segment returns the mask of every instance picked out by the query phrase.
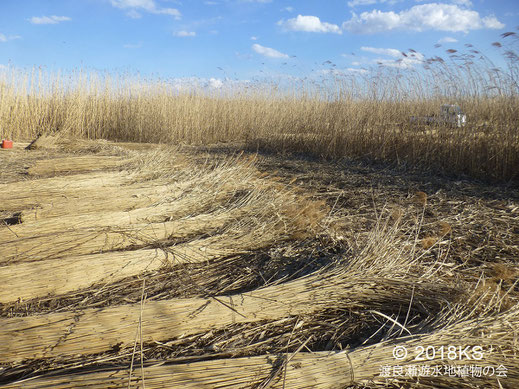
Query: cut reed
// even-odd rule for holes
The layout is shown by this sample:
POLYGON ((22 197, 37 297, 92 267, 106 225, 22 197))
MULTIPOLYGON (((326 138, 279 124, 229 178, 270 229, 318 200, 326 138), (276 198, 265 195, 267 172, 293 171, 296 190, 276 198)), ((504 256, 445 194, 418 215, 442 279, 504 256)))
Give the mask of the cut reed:
MULTIPOLYGON (((225 358, 187 363, 180 358, 158 364, 148 363, 144 371, 147 386, 155 388, 213 388, 217 387, 236 388, 288 387, 293 388, 326 388, 335 389, 353 385, 372 387, 385 387, 389 383, 402 386, 415 385, 422 387, 440 388, 508 387, 513 388, 519 384, 519 376, 514 368, 519 362, 514 328, 518 325, 519 313, 517 309, 496 315, 452 320, 442 328, 429 333, 402 337, 370 346, 358 347, 347 351, 313 352, 300 352, 305 342, 293 353, 282 353, 241 358, 225 358), (440 350, 446 345, 455 346, 456 358, 447 359, 439 352, 417 364, 415 351, 421 348, 440 350), (459 359, 460 348, 469 350, 468 356, 476 346, 484 359, 470 360, 459 359), (395 364, 395 349, 411 351, 395 364), (387 376, 384 369, 399 367, 404 374, 387 376), (492 377, 478 373, 478 367, 492 372, 492 377), (436 368, 439 374, 429 373, 436 368)), ((77 386, 86 386, 100 388, 108 385, 121 386, 127 382, 128 369, 119 367, 110 369, 100 368, 76 374, 65 373, 27 380, 14 384, 30 388, 69 388, 77 386)), ((135 370, 130 387, 140 387, 143 378, 142 371, 135 370)), ((446 315, 455 318, 461 312, 451 312, 446 315)))

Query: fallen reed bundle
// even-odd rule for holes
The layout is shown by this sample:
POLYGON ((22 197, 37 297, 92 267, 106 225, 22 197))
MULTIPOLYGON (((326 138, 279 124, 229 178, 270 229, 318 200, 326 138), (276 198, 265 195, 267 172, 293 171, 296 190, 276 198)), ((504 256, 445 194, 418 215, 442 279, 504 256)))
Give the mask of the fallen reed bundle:
POLYGON ((103 190, 109 188, 119 187, 127 183, 128 179, 127 175, 123 172, 96 172, 94 173, 63 177, 63 176, 15 182, 7 184, 0 184, 0 206, 2 210, 9 211, 19 211, 36 207, 43 204, 51 204, 61 202, 65 199, 73 198, 78 199, 91 196, 95 193, 103 190))
POLYGON ((270 203, 265 205, 261 195, 256 200, 238 207, 234 204, 229 210, 200 215, 171 222, 134 225, 126 229, 90 230, 63 233, 20 240, 24 245, 12 241, 4 244, 6 251, 0 271, 0 276, 7 282, 0 286, 0 302, 5 303, 21 298, 26 299, 45 296, 50 293, 59 294, 88 287, 98 282, 114 282, 130 275, 188 262, 204 262, 259 249, 280 241, 312 233, 314 223, 324 216, 319 211, 320 204, 301 202, 296 212, 290 204, 282 204, 290 199, 282 195, 274 203, 272 196, 262 197, 270 203), (140 247, 162 247, 158 254, 153 250, 134 250, 140 247), (133 251, 121 251, 131 247, 133 251), (309 222, 309 215, 314 220, 309 222), (197 238, 209 235, 207 238, 197 238), (91 255, 76 255, 84 253, 91 255))
MULTIPOLYGON (((267 380, 272 375, 278 375, 283 369, 283 359, 275 356, 260 356, 256 357, 233 359, 226 359, 178 365, 172 364, 165 364, 146 367, 144 371, 146 388, 252 388, 263 380, 267 380)), ((318 352, 313 354, 301 353, 294 356, 287 368, 285 380, 287 388, 342 388, 351 376, 349 360, 343 355, 337 357, 327 352, 318 352), (333 379, 337 380, 334 386, 330 386, 333 379)), ((129 369, 122 368, 115 370, 101 370, 90 373, 83 373, 30 380, 23 382, 23 386, 29 388, 59 388, 90 387, 95 388, 118 387, 126 387, 135 388, 142 387, 142 377, 140 372, 135 371, 130 379, 129 369)), ((273 387, 283 387, 282 383, 276 382, 273 387)), ((17 386, 6 385, 6 389, 17 386)), ((280 381, 278 377, 273 381, 280 381)))
POLYGON ((37 207, 23 210, 20 215, 21 223, 27 226, 32 223, 46 219, 57 218, 62 221, 67 220, 66 217, 71 215, 94 214, 92 213, 102 214, 105 212, 118 211, 128 211, 153 205, 158 202, 166 196, 180 195, 182 190, 182 186, 168 185, 157 185, 153 183, 123 185, 116 187, 111 187, 99 188, 96 192, 86 190, 82 192, 80 198, 79 196, 57 199, 48 199, 49 202, 41 203, 37 207))
MULTIPOLYGON (((0 243, 0 249, 3 255, 0 261, 0 272, 2 268, 1 265, 10 265, 22 263, 64 258, 63 263, 69 262, 69 257, 127 249, 135 249, 141 247, 162 245, 166 247, 176 242, 192 239, 199 235, 212 234, 218 229, 235 220, 245 213, 240 210, 231 210, 226 212, 199 215, 169 222, 146 223, 146 220, 136 220, 132 224, 132 214, 128 214, 126 218, 119 219, 119 225, 109 226, 97 226, 58 231, 43 232, 30 236, 30 229, 24 229, 25 237, 15 225, 0 232, 0 238, 4 238, 4 243, 0 243)), ((60 261, 51 261, 46 263, 52 267, 60 266, 60 261)), ((95 221, 95 214, 85 219, 95 221)))
POLYGON ((214 240, 202 239, 194 242, 168 247, 168 240, 182 240, 205 234, 210 234, 240 216, 240 212, 230 214, 206 216, 202 215, 186 221, 137 225, 128 231, 110 232, 77 232, 74 241, 74 234, 66 234, 66 239, 62 243, 59 238, 46 242, 44 237, 37 253, 30 252, 17 253, 25 258, 32 258, 46 255, 46 248, 55 249, 54 255, 63 257, 37 261, 28 261, 0 266, 0 276, 5 282, 0 285, 0 304, 22 299, 27 299, 45 296, 49 294, 61 294, 87 287, 99 282, 114 282, 122 278, 147 271, 155 270, 164 266, 168 267, 185 262, 204 261, 239 253, 250 248, 241 246, 213 247, 214 240), (164 250, 148 249, 135 250, 136 248, 157 246, 163 240, 164 250), (78 255, 84 252, 103 252, 107 253, 84 255, 78 255), (122 251, 131 247, 131 251, 122 251))
MULTIPOLYGON (((145 341, 174 338, 239 323, 273 320, 293 315, 310 315, 317 310, 336 308, 349 310, 356 309, 386 309, 389 302, 404 307, 412 306, 418 312, 428 313, 441 310, 444 305, 456 299, 456 289, 441 283, 429 282, 425 279, 420 282, 411 282, 405 279, 417 264, 400 245, 395 245, 394 238, 397 228, 389 230, 383 228, 373 234, 363 250, 357 257, 349 259, 346 270, 333 273, 319 273, 279 285, 275 285, 249 293, 205 299, 197 298, 150 302, 144 312, 145 341)), ((0 335, 0 339, 6 346, 0 353, 0 359, 8 361, 18 361, 22 359, 101 352, 117 344, 127 345, 131 343, 132 333, 141 316, 141 306, 137 304, 97 310, 93 309, 34 316, 1 319, 0 324, 4 330, 0 335)), ((94 263, 89 269, 88 261, 92 258, 85 258, 84 263, 73 262, 76 266, 75 275, 82 275, 97 271, 101 275, 110 275, 111 269, 94 263)), ((131 267, 135 264, 130 261, 122 265, 118 263, 117 272, 139 274, 131 267)), ((147 266, 161 266, 161 257, 150 251, 147 266)), ((123 262, 130 252, 118 253, 123 262)), ((142 262, 137 255, 134 260, 141 263, 142 271, 142 262)))
POLYGON ((95 141, 67 136, 63 134, 56 135, 48 134, 41 134, 30 142, 26 149, 27 150, 45 150, 56 151, 56 150, 68 152, 83 152, 96 153, 108 150, 113 152, 114 150, 106 140, 99 140, 95 141))
POLYGON ((141 153, 133 157, 133 163, 125 172, 100 172, 21 181, 0 185, 0 211, 22 212, 22 221, 28 222, 40 217, 39 208, 41 208, 41 217, 65 216, 67 211, 73 211, 74 215, 81 213, 89 213, 121 209, 125 210, 132 209, 132 197, 145 195, 147 189, 152 196, 155 192, 159 195, 165 194, 160 199, 163 203, 178 199, 184 193, 193 196, 219 196, 222 191, 226 193, 235 192, 247 186, 253 177, 257 179, 258 172, 247 162, 242 162, 233 158, 219 165, 204 165, 191 161, 176 150, 161 150, 149 153, 141 153), (170 194, 163 193, 168 188, 172 189, 170 194))
POLYGON ((57 263, 52 260, 36 262, 30 262, 0 267, 0 275, 5 282, 0 283, 0 303, 6 303, 22 299, 46 296, 51 293, 58 294, 87 287, 95 283, 110 283, 122 278, 172 265, 171 255, 159 249, 143 249, 131 251, 119 251, 102 254, 87 255, 67 258, 57 263))
POLYGON ((29 175, 47 176, 68 173, 79 173, 104 170, 109 170, 119 168, 130 161, 124 158, 113 156, 75 156, 73 157, 67 157, 51 159, 39 160, 27 170, 29 175))
MULTIPOLYGON (((254 238, 249 239, 251 249, 261 247, 264 242, 289 239, 295 234, 304 235, 310 233, 315 226, 324 216, 324 203, 308 201, 304 199, 296 200, 293 195, 271 189, 259 189, 251 188, 242 198, 237 200, 232 192, 221 192, 216 195, 190 197, 162 204, 132 210, 107 212, 101 216, 94 212, 57 218, 51 218, 24 223, 0 229, 0 248, 3 254, 0 264, 41 260, 66 256, 103 252, 138 245, 146 245, 167 240, 181 240, 195 234, 195 230, 207 234, 234 221, 234 226, 229 225, 227 229, 228 238, 235 240, 233 246, 244 246, 242 237, 253 234, 254 238), (284 236, 278 235, 282 229, 284 236)), ((215 248, 229 246, 229 242, 225 243, 225 237, 215 238, 215 248)))
MULTIPOLYGON (((96 202, 87 197, 82 207, 83 213, 26 222, 0 230, 0 248, 3 254, 0 264, 0 274, 8 281, 0 290, 0 301, 5 303, 18 299, 42 297, 50 293, 65 293, 87 287, 99 282, 114 282, 130 275, 180 263, 208 261, 265 247, 279 241, 313 234, 318 223, 324 218, 326 209, 323 203, 310 200, 278 183, 260 175, 252 165, 252 160, 232 159, 216 165, 202 166, 196 170, 185 168, 183 172, 169 172, 170 162, 163 162, 164 154, 158 154, 138 165, 127 179, 127 193, 134 193, 129 189, 147 179, 146 185, 164 186, 173 180, 171 193, 161 189, 154 190, 163 194, 161 199, 149 206, 130 210, 96 213, 96 202), (157 247, 161 248, 161 260, 155 261, 157 247)), ((126 205, 124 195, 120 202, 113 191, 110 197, 115 198, 112 204, 122 210, 126 205)), ((103 195, 110 196, 108 186, 103 195)), ((81 201, 74 199, 72 205, 81 201)))
MULTIPOLYGON (((135 177, 133 168, 122 173, 122 180, 104 181, 99 185, 95 182, 90 181, 89 176, 96 174, 69 176, 67 183, 57 180, 53 182, 56 192, 47 193, 43 191, 42 196, 37 204, 20 204, 20 198, 9 198, 5 200, 10 205, 10 209, 19 211, 23 209, 20 216, 21 222, 27 225, 38 220, 56 218, 54 223, 67 224, 67 217, 71 218, 71 215, 92 214, 105 214, 102 212, 121 211, 128 211, 162 203, 169 199, 180 198, 184 192, 194 185, 190 180, 181 180, 169 182, 158 182, 141 177, 135 177), (74 189, 78 181, 85 181, 81 188, 74 189)), ((51 179, 40 179, 31 181, 31 191, 38 193, 40 184, 46 187, 51 179)), ((178 158, 171 157, 175 160, 177 170, 183 162, 177 162, 178 158)), ((13 190, 21 190, 17 186, 13 185, 13 190)), ((31 224, 36 229, 38 225, 31 224)), ((19 183, 22 188, 24 183, 19 183)))
MULTIPOLYGON (((96 204, 90 204, 90 212, 82 214, 72 214, 65 216, 27 222, 12 226, 7 230, 0 230, 0 240, 10 245, 17 246, 17 250, 21 247, 20 251, 27 251, 23 244, 31 246, 32 237, 44 236, 50 241, 54 235, 81 230, 92 230, 110 227, 115 228, 120 228, 134 224, 138 226, 148 223, 159 223, 167 220, 183 218, 197 211, 203 212, 206 204, 196 204, 191 198, 189 201, 177 201, 170 203, 149 204, 149 206, 134 209, 118 210, 99 214, 95 212, 96 204)), ((127 205, 124 201, 113 200, 114 207, 123 208, 127 205)), ((225 201, 227 196, 216 200, 216 205, 225 201)))
POLYGON ((100 310, 88 309, 81 312, 69 312, 16 318, 0 319, 0 325, 3 329, 0 340, 6 347, 0 351, 0 360, 13 362, 25 359, 103 352, 118 344, 129 346, 142 314, 145 342, 174 338, 207 331, 236 323, 257 322, 263 320, 273 320, 296 315, 309 315, 321 309, 386 309, 389 302, 392 306, 411 307, 417 312, 428 314, 441 311, 442 307, 457 300, 458 291, 452 287, 428 283, 421 283, 364 276, 354 272, 343 272, 333 275, 320 274, 246 293, 232 296, 221 296, 208 299, 197 298, 149 302, 142 313, 140 304, 115 307, 100 310))
POLYGON ((428 333, 407 336, 369 346, 338 352, 300 352, 306 343, 303 339, 296 352, 281 352, 277 354, 237 358, 217 359, 187 363, 182 358, 172 359, 159 364, 151 361, 135 367, 133 371, 127 366, 112 368, 94 368, 84 371, 79 369, 26 380, 6 387, 23 384, 26 388, 70 388, 80 386, 100 388, 109 386, 120 387, 124 386, 158 388, 267 388, 325 388, 336 389, 354 385, 363 385, 369 387, 385 387, 389 384, 406 386, 420 382, 422 386, 432 388, 517 387, 519 383, 519 374, 514 368, 519 363, 518 350, 514 328, 519 325, 519 309, 514 309, 500 314, 488 313, 481 317, 455 318, 459 313, 450 313, 445 316, 446 323, 443 327, 428 333), (442 353, 429 354, 421 361, 416 359, 420 348, 439 350, 447 345, 454 346, 457 351, 448 358, 442 353), (474 357, 473 347, 479 347, 482 356, 480 360, 465 359, 459 350, 468 346, 468 357, 474 357), (395 359, 394 349, 409 350, 406 357, 395 359), (492 370, 492 375, 478 374, 478 365, 481 371, 486 367, 492 370), (401 375, 392 375, 393 371, 402 371, 401 375))

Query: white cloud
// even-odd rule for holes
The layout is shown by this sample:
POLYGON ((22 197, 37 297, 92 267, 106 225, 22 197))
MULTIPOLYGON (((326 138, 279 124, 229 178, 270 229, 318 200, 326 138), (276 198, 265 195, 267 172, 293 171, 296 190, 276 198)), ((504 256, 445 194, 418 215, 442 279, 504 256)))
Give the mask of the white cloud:
POLYGON ((257 53, 264 56, 272 58, 288 58, 290 57, 286 54, 282 53, 272 48, 262 46, 258 44, 252 44, 252 49, 257 53))
POLYGON ((17 39, 21 39, 21 36, 17 35, 7 36, 1 33, 0 34, 0 42, 6 42, 8 41, 17 39))
POLYGON ((359 68, 348 68, 346 69, 348 72, 357 73, 363 74, 369 72, 365 69, 359 68))
POLYGON ((174 35, 178 37, 192 37, 196 36, 196 32, 192 31, 180 30, 182 31, 175 32, 174 35))
POLYGON ((258 37, 254 36, 251 36, 250 39, 254 41, 258 40, 258 37))
POLYGON ((70 17, 53 15, 51 16, 32 17, 28 20, 33 24, 57 24, 61 22, 68 21, 72 20, 71 19, 70 17))
POLYGON ((293 10, 295 9, 291 6, 288 6, 284 8, 283 7, 282 11, 291 12, 295 11, 293 10))
POLYGON ((456 4, 461 6, 470 7, 472 6, 472 2, 469 0, 452 0, 452 3, 456 4))
POLYGON ((209 5, 217 5, 219 4, 215 1, 205 1, 204 4, 209 5))
POLYGON ((215 90, 226 91, 233 91, 237 88, 242 88, 251 84, 250 80, 235 80, 227 78, 219 79, 221 78, 209 78, 187 77, 185 78, 176 78, 171 81, 171 86, 175 91, 184 92, 194 90, 198 91, 202 90, 210 92, 214 92, 215 90))
POLYGON ((321 22, 319 18, 315 16, 307 16, 299 15, 295 18, 289 19, 286 21, 280 20, 277 25, 283 26, 287 29, 293 31, 317 32, 322 33, 333 33, 342 34, 341 29, 337 25, 324 22, 321 22))
POLYGON ((154 14, 163 14, 172 16, 176 19, 180 19, 181 15, 180 10, 173 8, 158 8, 154 0, 111 0, 111 4, 115 7, 121 9, 128 10, 127 15, 132 18, 140 18, 141 16, 137 10, 144 11, 154 14))
POLYGON ((221 88, 223 85, 223 81, 220 79, 210 78, 208 82, 208 85, 210 88, 217 89, 221 88))
MULTIPOLYGON (((468 7, 466 8, 472 7, 473 3, 469 0, 451 0, 447 2, 449 2, 453 4, 468 7)), ((415 0, 415 2, 423 2, 427 0, 425 0, 415 0)), ((380 0, 380 2, 384 2, 386 0, 380 0)))
POLYGON ((142 17, 142 15, 134 9, 132 9, 126 13, 126 15, 133 19, 138 19, 142 17))
POLYGON ((430 4, 417 5, 397 13, 392 11, 386 12, 378 10, 373 10, 369 12, 364 12, 359 15, 354 13, 351 19, 343 23, 342 27, 346 30, 355 33, 374 33, 395 30, 408 30, 417 31, 434 30, 458 32, 467 32, 471 30, 484 28, 499 29, 505 26, 493 16, 481 18, 477 11, 470 10, 461 8, 456 5, 449 4, 429 3, 430 4))
POLYGON ((361 47, 361 50, 364 51, 380 55, 385 55, 397 58, 402 57, 402 53, 400 50, 389 48, 382 48, 364 47, 365 46, 361 47))
POLYGON ((487 16, 482 19, 483 23, 486 28, 495 29, 501 29, 505 27, 505 26, 503 23, 499 22, 495 16, 487 16))
POLYGON ((163 14, 172 16, 176 18, 176 19, 180 19, 181 15, 181 14, 177 9, 171 8, 162 8, 164 9, 160 9, 153 11, 153 13, 158 14, 163 14))
POLYGON ((123 9, 134 8, 140 8, 149 11, 156 9, 156 5, 154 1, 155 0, 111 0, 111 4, 115 7, 123 9))
POLYGON ((421 64, 424 60, 420 60, 411 58, 402 58, 397 60, 379 59, 378 58, 377 63, 384 66, 406 69, 412 68, 413 66, 417 64, 421 64))
MULTIPOLYGON (((397 59, 392 59, 378 58, 368 62, 374 63, 385 66, 394 67, 405 69, 413 67, 414 65, 421 64, 425 60, 425 56, 421 53, 415 51, 403 52, 397 49, 391 48, 383 48, 365 47, 361 47, 361 51, 369 52, 374 54, 386 56, 391 57, 397 59)), ((361 64, 360 62, 352 62, 352 65, 357 66, 361 64)))
POLYGON ((352 7, 360 6, 376 4, 377 2, 377 0, 351 0, 353 1, 348 1, 348 6, 354 8, 352 7))
MULTIPOLYGON (((378 3, 383 4, 385 3, 389 5, 394 5, 398 3, 404 1, 402 0, 352 0, 347 3, 349 7, 353 8, 359 6, 364 6, 376 4, 378 3)), ((420 1, 425 1, 423 0, 416 0, 417 2, 420 1)))
POLYGON ((458 42, 458 40, 454 38, 450 37, 445 37, 438 40, 438 43, 454 43, 458 42))
POLYGON ((341 69, 323 69, 318 72, 319 73, 324 75, 343 76, 351 76, 352 73, 363 74, 368 72, 368 70, 361 68, 353 68, 349 67, 351 68, 341 69))
POLYGON ((393 67, 404 69, 408 69, 414 67, 414 65, 421 64, 423 63, 425 58, 424 55, 418 52, 410 52, 403 54, 401 52, 401 56, 398 60, 388 59, 376 59, 375 62, 384 66, 393 67))

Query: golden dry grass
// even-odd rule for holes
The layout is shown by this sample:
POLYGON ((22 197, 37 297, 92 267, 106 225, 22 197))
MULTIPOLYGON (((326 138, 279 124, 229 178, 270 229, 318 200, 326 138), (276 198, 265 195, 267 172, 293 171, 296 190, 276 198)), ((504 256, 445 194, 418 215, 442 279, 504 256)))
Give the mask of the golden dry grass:
MULTIPOLYGON (((445 197, 442 191, 408 184, 401 202, 389 203, 389 211, 359 212, 389 198, 377 199, 371 178, 360 180, 344 199, 343 182, 333 191, 327 177, 314 186, 298 186, 312 174, 282 178, 282 172, 259 172, 255 156, 217 157, 188 151, 195 148, 120 144, 121 148, 94 139, 174 143, 234 142, 277 151, 301 151, 324 157, 366 157, 499 181, 515 181, 519 159, 517 80, 501 72, 496 93, 485 90, 493 81, 480 64, 456 75, 435 58, 429 78, 411 70, 407 78, 392 78, 390 69, 373 78, 334 80, 335 92, 322 94, 298 84, 295 90, 269 88, 273 84, 229 91, 174 91, 167 83, 78 73, 65 85, 60 75, 7 69, 0 77, 0 136, 29 140, 38 133, 44 133, 26 152, 19 146, 0 157, 0 166, 14 167, 0 178, 0 280, 0 382, 8 387, 185 387, 278 388, 401 387, 437 388, 518 387, 518 268, 514 258, 517 203, 484 200, 491 210, 477 211, 481 198, 469 206, 445 197), (508 367, 508 377, 459 377, 381 378, 382 365, 414 367, 413 354, 397 363, 392 353, 395 346, 418 347, 482 346, 486 355, 481 364, 508 367), (411 126, 408 116, 434 113, 445 100, 460 104, 470 119, 466 128, 411 126), (471 234, 473 230, 486 231, 490 219, 502 227, 501 236, 471 234), (436 215, 437 205, 452 206, 452 215, 436 215), (337 214, 340 200, 349 208, 337 214), (351 229, 353 218, 364 230, 351 229), (456 257, 460 252, 472 257, 471 261, 456 257), (355 197, 358 191, 366 191, 361 201, 355 197), (470 241, 485 236, 485 243, 470 241)), ((438 355, 422 364, 429 366, 446 364, 438 355)), ((466 367, 471 361, 448 361, 452 365, 466 367)), ((508 70, 517 73, 517 61, 508 70)))
POLYGON ((93 139, 108 139, 122 141, 185 143, 245 142, 247 147, 310 153, 317 156, 337 158, 343 157, 366 158, 423 167, 427 169, 500 181, 518 180, 517 167, 519 163, 519 136, 516 123, 519 119, 517 74, 519 63, 511 54, 518 40, 507 34, 502 54, 509 67, 497 70, 483 56, 479 63, 468 59, 471 53, 454 54, 449 63, 438 57, 427 59, 422 69, 379 69, 366 76, 333 77, 320 83, 305 82, 277 85, 270 82, 236 86, 230 89, 211 91, 201 89, 179 90, 166 81, 145 80, 126 75, 77 71, 70 75, 13 69, 4 70, 0 75, 0 136, 15 139, 31 139, 39 133, 46 134, 58 133, 93 139), (410 123, 410 116, 438 114, 443 103, 458 103, 467 114, 469 120, 464 128, 436 126, 432 128, 410 123))
MULTIPOLYGON (((508 378, 499 382, 516 386, 519 376, 510 368, 518 364, 514 328, 518 323, 516 293, 500 286, 513 283, 517 273, 515 266, 494 265, 491 279, 483 279, 478 285, 469 277, 454 274, 454 269, 441 253, 435 261, 424 260, 437 243, 423 249, 423 242, 402 233, 406 212, 398 206, 388 212, 388 222, 380 217, 371 233, 337 238, 334 213, 325 202, 306 192, 283 183, 275 173, 259 173, 254 157, 235 156, 214 160, 182 153, 181 149, 162 148, 155 152, 141 151, 131 154, 131 163, 123 165, 124 171, 79 173, 63 177, 35 178, 3 185, 11 190, 0 194, 2 201, 16 211, 29 212, 35 204, 26 190, 34 189, 42 216, 0 229, 4 241, 0 247, 10 259, 0 264, 0 304, 14 307, 13 314, 0 316, 1 369, 5 369, 7 387, 107 387, 142 387, 143 373, 146 387, 256 387, 332 388, 354 385, 383 388, 387 381, 379 374, 383 364, 394 364, 392 349, 397 345, 413 349, 418 345, 440 347, 446 343, 481 345, 487 351, 485 363, 510 367, 508 378), (316 240, 341 250, 333 265, 286 281, 287 274, 273 281, 264 280, 264 287, 237 291, 232 285, 247 285, 247 277, 235 278, 224 293, 211 292, 206 282, 223 283, 233 275, 217 271, 248 252, 276 247, 283 241, 316 240), (165 278, 182 277, 195 292, 186 297, 146 300, 146 287, 153 272, 161 272, 165 278), (110 291, 118 285, 142 284, 141 302, 114 297, 110 291), (87 302, 86 292, 105 295, 87 307, 69 307, 67 301, 75 295, 87 302), (346 333, 359 343, 343 352, 344 339, 335 344, 333 339, 346 333), (117 188, 128 194, 110 205, 99 200, 117 192, 117 188), (58 307, 41 311, 38 307, 53 299, 58 307), (195 278, 186 266, 199 261, 195 278), (133 195, 144 196, 142 202, 129 202, 133 195), (21 312, 26 299, 30 299, 27 311, 21 312), (355 246, 345 242, 358 240, 355 246)), ((465 379, 445 376, 420 380, 420 387, 474 387, 478 385, 498 387, 497 381, 486 378, 465 379)), ((424 215, 437 196, 414 190, 406 200, 412 213, 424 215)), ((425 225, 431 237, 442 239, 453 233, 451 224, 443 220, 425 225)), ((277 266, 287 272, 298 253, 290 250, 277 266)), ((416 361, 405 359, 399 365, 412 368, 416 361)), ((251 263, 244 262, 240 271, 250 272, 251 263)), ((430 366, 442 363, 438 358, 424 362, 430 366)), ((406 386, 410 379, 398 379, 394 382, 406 386)), ((310 263, 317 253, 314 248, 307 258, 310 263)))
MULTIPOLYGON (((515 352, 513 326, 518 324, 516 310, 491 319, 485 318, 460 320, 430 334, 381 343, 373 346, 361 347, 351 351, 333 352, 297 352, 279 356, 266 355, 250 357, 176 364, 172 363, 149 365, 142 369, 135 371, 132 379, 128 369, 95 370, 81 374, 38 378, 24 381, 24 388, 71 388, 79 385, 100 388, 110 384, 116 387, 140 387, 144 386, 152 388, 261 388, 265 387, 280 388, 303 388, 336 389, 353 385, 361 387, 387 387, 387 382, 380 370, 386 361, 394 359, 393 350, 398 347, 414 350, 418 347, 441 347, 446 344, 453 345, 458 343, 479 345, 483 353, 485 363, 479 366, 491 366, 494 370, 491 387, 514 388, 519 382, 519 375, 512 369, 519 361, 515 352), (500 341, 480 335, 488 330, 501 337, 500 341), (497 371, 498 365, 505 369, 503 375, 497 371)), ((434 378, 422 376, 417 387, 432 388, 473 388, 481 385, 488 386, 490 380, 469 369, 464 377, 445 374, 441 373, 434 378)), ((463 369, 466 364, 459 360, 449 360, 447 365, 441 352, 421 363, 417 363, 412 352, 398 363, 405 375, 433 369, 437 365, 463 369)), ((402 377, 391 380, 391 384, 407 387, 409 378, 402 377)))
MULTIPOLYGON (((357 310, 385 310, 389 304, 396 306, 406 306, 416 314, 430 315, 434 312, 441 312, 446 304, 454 306, 470 298, 460 285, 443 284, 432 278, 412 255, 412 249, 400 247, 396 238, 397 226, 382 225, 374 231, 362 251, 341 268, 334 271, 315 274, 278 285, 274 285, 247 293, 209 298, 178 299, 147 303, 144 313, 145 318, 142 325, 146 328, 143 342, 180 337, 207 332, 238 323, 252 323, 264 321, 276 321, 288 317, 310 318, 325 309, 357 310), (172 319, 176 325, 171 326, 172 319)), ((0 337, 0 341, 8 345, 0 354, 2 360, 15 363, 27 359, 97 353, 109 350, 116 345, 130 346, 133 332, 142 312, 141 304, 133 304, 101 309, 85 309, 81 313, 69 312, 11 318, 0 318, 0 326, 4 329, 0 337)), ((133 252, 122 252, 105 258, 114 262, 109 269, 93 260, 90 266, 71 258, 74 267, 68 272, 78 274, 74 279, 78 286, 83 286, 79 274, 87 274, 90 281, 96 278, 94 272, 107 274, 111 271, 139 274, 144 269, 116 261, 117 257, 143 262, 143 253, 133 252)), ((16 290, 26 287, 39 292, 45 291, 45 282, 40 283, 35 280, 33 287, 9 282, 11 288, 16 290)), ((62 284, 67 281, 67 272, 62 273, 57 269, 53 288, 59 293, 62 284)), ((160 258, 149 249, 148 261, 160 264, 160 258)), ((40 275, 45 270, 36 265, 32 270, 26 266, 27 271, 40 275)))
MULTIPOLYGON (((177 149, 166 149, 159 152, 145 152, 131 158, 117 158, 117 166, 123 170, 100 176, 93 169, 90 175, 78 174, 61 177, 28 180, 17 184, 5 184, 1 198, 3 211, 17 210, 21 223, 0 228, 0 278, 5 280, 0 289, 0 302, 4 303, 70 292, 97 283, 114 282, 132 275, 185 263, 204 262, 259 249, 289 239, 303 239, 315 231, 328 210, 323 202, 308 199, 274 180, 259 173, 254 166, 254 158, 232 157, 219 163, 191 162, 177 149), (38 192, 38 203, 34 204, 32 200, 38 192)), ((54 161, 68 161, 67 166, 90 168, 90 160, 105 170, 114 166, 99 163, 95 157, 77 155, 72 157, 39 160, 27 169, 30 173, 35 167, 54 166, 54 161)), ((66 168, 53 173, 70 173, 66 168)))

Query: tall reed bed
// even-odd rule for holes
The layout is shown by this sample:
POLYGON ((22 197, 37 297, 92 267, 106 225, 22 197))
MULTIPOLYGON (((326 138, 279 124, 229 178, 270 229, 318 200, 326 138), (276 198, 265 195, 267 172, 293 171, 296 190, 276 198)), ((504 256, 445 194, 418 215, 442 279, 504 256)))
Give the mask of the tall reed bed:
POLYGON ((519 151, 519 58, 514 48, 519 41, 515 32, 502 34, 502 42, 494 42, 495 49, 501 51, 503 64, 499 67, 477 49, 467 43, 464 54, 452 49, 446 50, 446 57, 426 58, 413 50, 391 66, 384 64, 354 73, 340 72, 334 68, 322 69, 322 77, 276 82, 226 83, 220 88, 178 85, 178 80, 142 79, 131 75, 78 71, 66 74, 39 69, 27 70, 8 68, 0 71, 0 136, 18 140, 31 138, 40 133, 66 133, 83 137, 143 142, 204 143, 240 141, 251 147, 283 151, 304 152, 326 158, 352 157, 401 163, 453 174, 461 174, 493 181, 518 181, 519 151), (440 125, 428 126, 411 122, 409 117, 439 114, 441 105, 446 103, 457 104, 467 113, 468 123, 462 128, 440 125))

